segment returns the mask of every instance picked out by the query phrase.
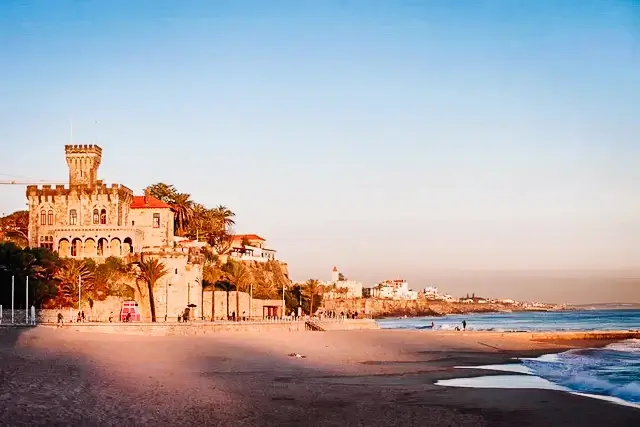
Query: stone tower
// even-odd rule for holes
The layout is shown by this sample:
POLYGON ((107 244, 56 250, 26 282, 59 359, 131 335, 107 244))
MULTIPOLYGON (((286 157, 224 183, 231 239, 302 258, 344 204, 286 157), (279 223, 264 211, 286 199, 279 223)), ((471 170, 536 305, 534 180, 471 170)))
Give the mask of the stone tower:
POLYGON ((97 172, 101 162, 102 150, 98 145, 66 145, 65 148, 66 161, 69 169, 69 184, 72 186, 95 186, 97 179, 97 172))

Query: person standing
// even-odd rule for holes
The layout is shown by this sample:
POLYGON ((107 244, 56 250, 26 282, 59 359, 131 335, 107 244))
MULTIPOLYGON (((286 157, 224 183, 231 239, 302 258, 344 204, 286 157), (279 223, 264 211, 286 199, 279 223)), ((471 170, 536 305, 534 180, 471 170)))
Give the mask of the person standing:
POLYGON ((30 324, 32 325, 36 325, 36 314, 35 307, 36 306, 32 305, 30 310, 31 314, 30 324))
POLYGON ((466 320, 463 320, 462 322, 463 330, 466 330, 466 326, 467 324, 466 320))

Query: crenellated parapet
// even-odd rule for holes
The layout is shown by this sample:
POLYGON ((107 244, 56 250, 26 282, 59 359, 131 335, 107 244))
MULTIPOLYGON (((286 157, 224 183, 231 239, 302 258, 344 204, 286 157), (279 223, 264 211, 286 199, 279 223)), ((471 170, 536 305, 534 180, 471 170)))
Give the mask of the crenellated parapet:
POLYGON ((37 201, 38 204, 43 200, 60 200, 70 198, 81 198, 84 196, 90 199, 104 199, 110 201, 117 199, 123 203, 130 203, 133 199, 133 191, 124 185, 118 184, 107 185, 101 181, 97 181, 96 185, 90 187, 74 185, 57 185, 53 186, 49 185, 28 185, 26 191, 26 197, 31 201, 37 201))
POLYGON ((76 144, 72 145, 65 145, 65 154, 83 154, 92 153, 101 156, 102 154, 102 150, 100 146, 93 144, 76 144))

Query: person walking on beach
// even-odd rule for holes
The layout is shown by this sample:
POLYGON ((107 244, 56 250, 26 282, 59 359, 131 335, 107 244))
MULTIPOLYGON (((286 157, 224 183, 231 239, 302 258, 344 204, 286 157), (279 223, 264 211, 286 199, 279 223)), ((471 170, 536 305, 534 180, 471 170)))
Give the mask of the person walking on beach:
POLYGON ((57 326, 58 327, 62 327, 63 325, 63 317, 62 313, 59 312, 57 316, 57 321, 58 319, 57 326))
POLYGON ((463 330, 466 330, 466 326, 467 324, 466 320, 463 320, 462 322, 463 330))

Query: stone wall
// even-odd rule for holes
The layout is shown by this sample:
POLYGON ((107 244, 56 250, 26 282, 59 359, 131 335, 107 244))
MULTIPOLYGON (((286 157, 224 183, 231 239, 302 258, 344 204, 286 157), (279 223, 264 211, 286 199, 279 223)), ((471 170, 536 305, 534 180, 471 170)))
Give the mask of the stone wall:
POLYGON ((134 226, 143 232, 143 237, 144 247, 165 247, 173 245, 174 227, 174 215, 170 208, 137 208, 130 210, 130 216, 128 225, 134 226), (158 228, 154 227, 154 215, 159 215, 159 220, 158 228))
MULTIPOLYGON (((238 317, 250 317, 253 319, 261 319, 265 317, 268 312, 264 307, 274 307, 276 317, 281 317, 282 300, 275 300, 251 299, 249 294, 245 292, 238 292, 232 291, 228 293, 229 303, 229 310, 227 311, 227 292, 223 291, 215 291, 215 320, 222 320, 227 319, 227 313, 230 317, 234 311, 238 317), (237 303, 239 303, 239 311, 237 308, 237 303)), ((212 291, 204 291, 204 309, 205 319, 210 320, 212 315, 212 291)))
MULTIPOLYGON (((191 303, 197 306, 191 310, 191 315, 195 318, 202 318, 202 265, 191 259, 188 248, 186 250, 178 249, 173 250, 165 249, 159 249, 152 252, 145 252, 141 255, 143 260, 154 258, 165 264, 168 274, 161 279, 154 289, 154 296, 157 320, 175 319, 184 312, 185 308, 191 303)), ((149 315, 146 320, 151 320, 149 315)))

